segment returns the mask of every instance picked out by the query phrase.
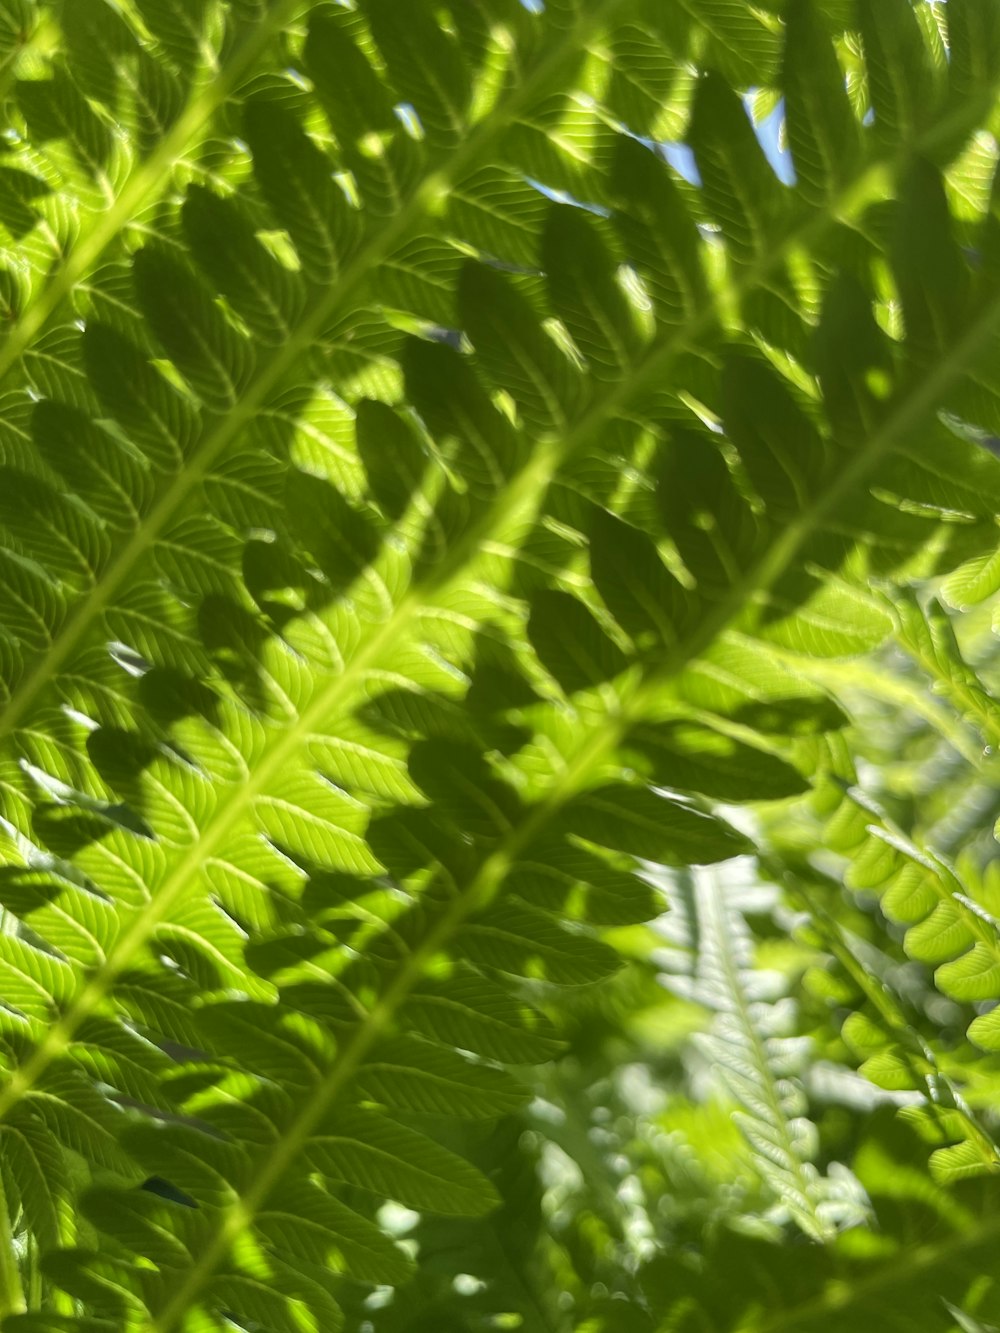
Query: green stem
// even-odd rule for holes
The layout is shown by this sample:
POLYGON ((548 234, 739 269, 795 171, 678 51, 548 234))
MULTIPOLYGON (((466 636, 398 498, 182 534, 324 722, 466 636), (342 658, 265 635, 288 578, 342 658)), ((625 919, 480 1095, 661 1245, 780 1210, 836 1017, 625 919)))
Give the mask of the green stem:
POLYGON ((21 1313, 27 1310, 18 1257, 15 1250, 13 1233, 6 1196, 3 1186, 2 1173, 0 1173, 0 1322, 9 1314, 21 1313))
POLYGON ((26 1249, 26 1268, 27 1290, 26 1294, 27 1306, 28 1310, 36 1310, 41 1308, 42 1294, 42 1286, 40 1266, 40 1255, 38 1243, 35 1239, 29 1237, 26 1249))

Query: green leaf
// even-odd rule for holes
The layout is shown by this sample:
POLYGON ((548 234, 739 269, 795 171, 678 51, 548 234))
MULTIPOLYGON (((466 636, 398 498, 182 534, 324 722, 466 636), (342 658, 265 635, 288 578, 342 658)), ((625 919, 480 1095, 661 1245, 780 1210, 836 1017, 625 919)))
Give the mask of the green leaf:
POLYGON ((211 301, 209 293, 186 268, 155 247, 147 247, 137 253, 133 262, 137 299, 164 350, 206 406, 223 412, 236 402, 252 368, 253 354, 249 345, 225 320, 221 312, 211 301))
POLYGON ((220 291, 247 322, 254 335, 266 344, 282 343, 294 327, 304 300, 299 280, 258 241, 254 225, 233 200, 223 198, 205 188, 192 187, 188 190, 182 212, 186 239, 197 262, 220 291))
POLYGON ((750 747, 720 732, 695 724, 680 722, 645 724, 632 731, 629 738, 637 753, 640 770, 655 786, 699 793, 721 800, 759 800, 780 799, 800 794, 808 788, 807 782, 792 766, 776 755, 750 747))
POLYGON ((619 959, 612 949, 587 934, 564 927, 548 914, 523 904, 510 903, 494 907, 465 926, 458 935, 456 945, 459 956, 474 964, 515 976, 528 975, 557 985, 570 986, 585 985, 606 977, 618 967, 619 959))
POLYGON ((692 115, 690 140, 704 184, 705 198, 714 220, 719 224, 735 261, 745 263, 762 254, 780 237, 786 208, 780 184, 766 160, 741 103, 729 86, 718 75, 706 74, 698 84, 692 115))
POLYGON ((512 396, 531 431, 563 429, 573 412, 579 392, 571 360, 541 326, 533 310, 510 279, 483 265, 469 264, 463 268, 459 289, 459 313, 463 326, 491 377, 512 396))
POLYGON ((475 1169, 433 1141, 368 1109, 354 1108, 339 1111, 331 1123, 314 1137, 307 1154, 310 1165, 330 1181, 341 1181, 366 1190, 378 1196, 392 1198, 412 1208, 423 1208, 459 1216, 478 1216, 494 1207, 498 1198, 488 1181, 475 1169))
POLYGON ((315 281, 331 281, 343 263, 352 243, 353 227, 348 202, 332 178, 324 156, 287 109, 268 99, 252 99, 246 103, 243 114, 243 132, 253 155, 254 170, 267 202, 281 225, 287 229, 306 276, 315 281))
POLYGON ((529 1009, 501 987, 470 969, 461 968, 451 977, 435 982, 428 981, 415 991, 405 1017, 406 1026, 423 1035, 448 1045, 473 1052, 488 1059, 513 1063, 539 1063, 554 1057, 561 1049, 555 1030, 542 1015, 529 1009))
POLYGON ((918 133, 933 115, 939 94, 939 77, 934 68, 911 0, 891 0, 884 4, 866 0, 859 6, 876 133, 882 142, 912 144, 918 133))
POLYGON ((596 789, 577 798, 567 807, 561 822, 568 834, 660 864, 679 865, 705 864, 727 859, 748 850, 750 845, 741 835, 720 820, 689 806, 658 796, 647 788, 620 783, 596 789))
POLYGON ((368 0, 365 12, 400 101, 412 103, 431 141, 452 142, 460 136, 465 126, 465 109, 471 94, 469 75, 456 42, 432 17, 423 6, 415 7, 406 34, 400 30, 397 13, 390 0, 368 0))
POLYGON ((803 509, 821 488, 828 463, 826 452, 815 428, 780 378, 762 362, 749 358, 733 357, 726 364, 723 381, 724 417, 727 433, 739 452, 740 460, 769 515, 792 515, 803 509))
POLYGON ((386 1106, 390 1111, 405 1111, 476 1119, 496 1117, 516 1110, 529 1095, 527 1089, 521 1089, 502 1072, 484 1064, 473 1063, 442 1047, 413 1038, 399 1037, 386 1042, 370 1056, 356 1078, 353 1089, 360 1098, 386 1106))
POLYGON ((893 251, 894 265, 901 296, 906 334, 918 355, 932 356, 943 352, 958 335, 965 322, 967 270, 950 231, 950 216, 941 179, 931 167, 919 161, 910 169, 902 201, 906 214, 920 214, 924 224, 919 231, 899 225, 893 251))
POLYGON ((985 0, 959 0, 948 10, 948 30, 950 53, 948 74, 951 95, 957 105, 975 105, 979 97, 991 97, 1000 69, 1000 25, 996 9, 985 0))
POLYGON ((649 150, 631 138, 622 137, 616 145, 612 179, 617 199, 622 203, 622 213, 617 222, 631 257, 636 264, 652 297, 657 319, 671 326, 694 316, 702 306, 706 291, 696 223, 668 170, 649 150))
POLYGON ((618 675, 628 664, 624 654, 600 625, 592 613, 577 599, 568 594, 557 591, 545 591, 533 600, 528 628, 528 635, 541 663, 567 693, 594 687, 618 675))
POLYGON ((819 204, 847 185, 855 171, 860 148, 859 127, 851 109, 843 75, 828 28, 812 0, 793 0, 787 11, 783 77, 789 144, 796 170, 797 186, 810 203, 819 204))
POLYGON ((683 592, 675 577, 666 567, 654 544, 646 534, 604 510, 597 509, 589 533, 589 545, 591 572, 595 585, 618 624, 641 646, 663 642, 670 643, 676 635, 682 614, 683 592))
POLYGON ((388 129, 393 125, 391 96, 361 44, 358 16, 337 7, 318 7, 311 14, 304 52, 308 73, 315 82, 319 96, 329 109, 332 122, 345 137, 356 140, 368 134, 388 129))
POLYGON ((595 224, 578 209, 564 206, 551 210, 545 229, 541 257, 547 276, 551 302, 596 377, 613 378, 627 369, 641 345, 641 335, 635 310, 631 308, 622 287, 616 279, 613 259, 597 232, 595 224))

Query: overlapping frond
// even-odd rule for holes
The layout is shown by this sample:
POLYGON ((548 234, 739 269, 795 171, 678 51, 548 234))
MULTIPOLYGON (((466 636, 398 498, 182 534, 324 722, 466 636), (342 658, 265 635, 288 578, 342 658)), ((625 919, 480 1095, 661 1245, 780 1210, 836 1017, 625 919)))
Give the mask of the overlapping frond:
POLYGON ((529 1002, 532 983, 577 987, 613 971, 617 958, 598 930, 648 919, 660 906, 638 865, 710 865, 751 846, 712 806, 801 794, 816 741, 843 718, 781 655, 854 653, 881 642, 893 625, 872 585, 981 563, 992 548, 1000 471, 974 432, 998 433, 992 371, 1000 325, 989 198, 958 193, 970 143, 992 123, 1000 47, 986 0, 949 0, 950 60, 908 3, 790 4, 787 18, 716 1, 549 0, 542 13, 512 0, 395 4, 71 0, 25 12, 6 65, 4 267, 10 328, 0 348, 3 727, 0 802, 5 840, 0 898, 15 927, 0 938, 3 1134, 6 1194, 48 1255, 46 1309, 9 1319, 11 1329, 206 1330, 254 1323, 276 1331, 335 1329, 341 1277, 399 1282, 409 1263, 370 1220, 375 1200, 470 1216, 495 1202, 487 1181, 434 1137, 443 1117, 490 1119, 528 1095, 506 1066, 545 1061, 558 1047, 529 1002), (771 169, 740 98, 758 83, 784 92, 797 184, 786 187, 771 169), (692 181, 668 166, 667 137, 694 150, 692 181), (73 1217, 74 1172, 82 1157, 95 1175, 73 1217), (130 1189, 146 1176, 167 1177, 182 1199, 130 1189))

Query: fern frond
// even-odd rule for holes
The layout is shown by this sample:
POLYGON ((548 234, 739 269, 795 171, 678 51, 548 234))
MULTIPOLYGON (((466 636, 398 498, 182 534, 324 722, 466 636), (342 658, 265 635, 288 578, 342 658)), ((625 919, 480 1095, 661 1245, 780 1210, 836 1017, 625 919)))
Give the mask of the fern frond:
POLYGON ((1000 301, 991 265, 973 271, 961 243, 989 244, 990 214, 952 209, 949 171, 996 99, 1000 57, 978 0, 950 0, 956 61, 904 3, 866 5, 847 37, 802 3, 789 20, 711 0, 664 9, 645 0, 550 0, 541 14, 511 0, 410 4, 405 28, 391 0, 356 4, 73 0, 46 18, 46 41, 9 67, 10 168, 26 178, 3 239, 14 321, 1 350, 0 563, 10 627, 0 646, 2 903, 17 925, 1 958, 12 1001, 0 1014, 0 1124, 37 1142, 38 1161, 88 1162, 79 1222, 68 1222, 69 1171, 37 1218, 12 1167, 7 1187, 50 1255, 44 1272, 73 1308, 25 1315, 19 1325, 174 1333, 254 1323, 278 1330, 337 1327, 337 1268, 394 1281, 407 1264, 336 1191, 464 1216, 493 1206, 489 1184, 434 1137, 440 1116, 487 1118, 514 1110, 529 1093, 503 1066, 547 1058, 556 1048, 525 992, 599 981, 618 961, 599 931, 656 913, 640 864, 713 865, 751 847, 709 802, 788 798, 806 789, 793 737, 839 725, 841 716, 768 648, 839 657, 882 643, 892 625, 871 585, 950 571, 990 549, 1000 494, 997 462, 941 416, 991 429, 1000 301), (785 92, 800 185, 778 182, 744 112, 742 93, 776 79, 785 92), (669 119, 694 152, 700 186, 677 178, 652 140, 669 119), (859 34, 875 123, 843 99, 841 74, 859 34), (142 1174, 165 1177, 194 1204, 135 1195, 142 1174), (294 1246, 276 1238, 290 1210, 301 1218, 294 1246), (123 1096, 163 1112, 158 1120, 121 1110, 123 1096), (819 120, 830 92, 839 129, 819 120))
MULTIPOLYGON (((973 1044, 991 1051, 988 1016, 974 1017, 976 1000, 991 997, 997 943, 995 923, 954 869, 939 856, 916 847, 873 802, 854 789, 827 825, 824 840, 828 849, 850 857, 844 880, 854 890, 877 890, 881 909, 890 922, 907 927, 901 941, 906 955, 915 962, 932 966, 935 987, 948 999, 973 1010, 961 1019, 973 1044)), ((932 1155, 931 1167, 943 1179, 996 1170, 996 1140, 969 1107, 965 1083, 975 1087, 974 1061, 964 1071, 908 1022, 885 981, 873 992, 862 974, 872 963, 863 958, 847 964, 871 1002, 866 1012, 852 1012, 843 1031, 850 1046, 864 1059, 863 1071, 878 1087, 921 1090, 927 1105, 904 1113, 925 1124, 928 1138, 942 1146, 932 1155)))
POLYGON ((741 911, 741 879, 705 871, 693 877, 685 900, 690 908, 678 926, 669 927, 668 938, 675 944, 684 943, 693 953, 691 977, 666 975, 669 988, 707 1007, 715 1017, 700 1044, 712 1069, 738 1108, 733 1114, 751 1152, 753 1163, 779 1208, 812 1238, 829 1240, 838 1224, 856 1224, 859 1217, 857 1192, 853 1199, 840 1181, 820 1173, 814 1164, 816 1131, 809 1118, 807 1100, 800 1076, 808 1050, 808 1039, 794 1034, 789 998, 775 992, 776 977, 754 968, 754 943, 741 911))

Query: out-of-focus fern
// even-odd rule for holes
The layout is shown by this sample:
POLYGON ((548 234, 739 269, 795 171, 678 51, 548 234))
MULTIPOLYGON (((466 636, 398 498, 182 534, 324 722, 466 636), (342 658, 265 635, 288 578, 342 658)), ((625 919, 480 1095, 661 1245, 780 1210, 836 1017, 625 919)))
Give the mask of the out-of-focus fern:
POLYGON ((768 909, 768 889, 754 885, 738 872, 730 876, 705 872, 690 876, 680 892, 687 910, 669 917, 665 934, 672 945, 691 951, 690 973, 668 954, 665 981, 677 993, 708 1008, 714 1019, 699 1043, 712 1071, 736 1106, 732 1116, 745 1137, 755 1165, 772 1196, 778 1213, 792 1220, 813 1239, 829 1239, 838 1225, 856 1225, 865 1217, 864 1198, 844 1168, 835 1163, 824 1175, 814 1165, 819 1141, 801 1078, 810 1058, 810 1041, 796 1030, 794 1001, 786 994, 783 976, 759 967, 753 939, 741 911, 768 909))
POLYGON ((735 1326, 756 1333, 835 1333, 855 1323, 943 1333, 964 1328, 959 1316, 990 1326, 1000 1310, 994 1282, 982 1280, 997 1233, 996 1182, 976 1182, 958 1200, 927 1179, 921 1142, 886 1110, 870 1118, 853 1165, 873 1205, 876 1219, 875 1232, 844 1232, 834 1246, 798 1247, 794 1252, 731 1232, 720 1232, 699 1256, 685 1253, 652 1262, 645 1283, 665 1313, 660 1327, 675 1333, 721 1333, 735 1326))

